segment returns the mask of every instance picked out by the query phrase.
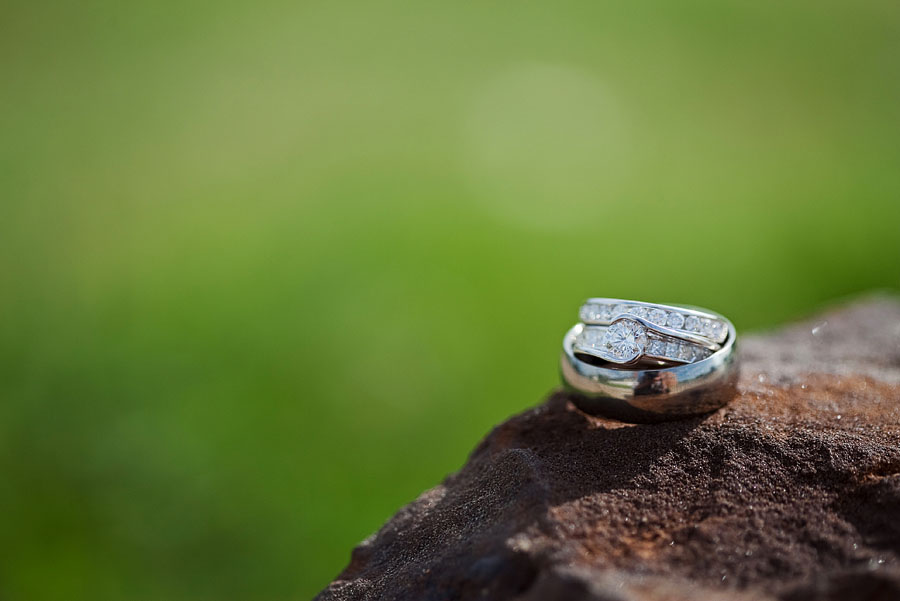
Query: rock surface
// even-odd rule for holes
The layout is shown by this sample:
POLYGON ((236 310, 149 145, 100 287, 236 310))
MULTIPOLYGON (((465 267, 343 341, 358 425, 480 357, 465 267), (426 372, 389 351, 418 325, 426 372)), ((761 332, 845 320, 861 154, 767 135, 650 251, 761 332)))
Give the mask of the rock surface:
POLYGON ((321 601, 360 599, 514 599, 519 601, 664 599, 669 600, 837 599, 900 600, 900 301, 883 297, 864 300, 768 335, 745 337, 741 346, 743 368, 738 397, 727 407, 704 417, 669 423, 632 425, 589 416, 578 411, 562 393, 496 427, 473 452, 464 468, 399 511, 381 530, 355 548, 349 566, 318 597, 321 601))

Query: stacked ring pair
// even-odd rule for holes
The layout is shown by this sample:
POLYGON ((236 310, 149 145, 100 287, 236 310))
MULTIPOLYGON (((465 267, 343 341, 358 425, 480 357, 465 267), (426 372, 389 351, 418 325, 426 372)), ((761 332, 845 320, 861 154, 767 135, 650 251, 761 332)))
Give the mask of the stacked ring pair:
POLYGON ((561 372, 563 383, 573 394, 573 401, 586 412, 632 421, 658 421, 710 412, 724 405, 734 396, 738 372, 736 348, 736 331, 730 321, 721 315, 701 308, 678 305, 667 305, 617 299, 596 298, 587 300, 579 312, 581 321, 568 331, 563 341, 561 372))

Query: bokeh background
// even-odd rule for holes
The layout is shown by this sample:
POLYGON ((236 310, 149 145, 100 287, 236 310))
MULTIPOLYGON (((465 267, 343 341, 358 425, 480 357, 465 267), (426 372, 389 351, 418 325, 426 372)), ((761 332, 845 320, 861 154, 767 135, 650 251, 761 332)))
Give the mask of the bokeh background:
POLYGON ((310 598, 343 568, 353 547, 398 508, 457 468, 491 425, 537 402, 556 385, 557 346, 584 297, 606 295, 688 302, 722 310, 744 331, 771 327, 856 292, 900 287, 900 5, 892 0, 451 2, 11 1, 0 12, 0 541, 0 599, 230 600, 310 598))

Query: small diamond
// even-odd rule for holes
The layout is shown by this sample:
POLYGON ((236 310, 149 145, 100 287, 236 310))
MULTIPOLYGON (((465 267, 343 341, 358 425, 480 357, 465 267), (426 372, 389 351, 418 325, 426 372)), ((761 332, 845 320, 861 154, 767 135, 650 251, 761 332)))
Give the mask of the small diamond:
POLYGON ((654 309, 649 312, 649 320, 654 323, 658 325, 665 325, 667 318, 667 314, 664 310, 660 309, 654 309))
POLYGON ((590 321, 597 321, 601 319, 602 313, 602 306, 595 304, 584 304, 580 311, 580 317, 581 321, 589 322, 590 321))
POLYGON ((694 362, 702 360, 706 358, 710 355, 710 351, 704 348, 695 346, 692 350, 691 357, 691 361, 694 362))
POLYGON ((608 322, 612 319, 613 311, 613 306, 608 304, 587 303, 581 307, 579 314, 581 321, 588 322, 608 322))
POLYGON ((597 305, 585 304, 580 308, 579 313, 579 319, 582 321, 591 321, 595 319, 599 314, 597 305))
POLYGON ((682 314, 676 312, 672 312, 668 314, 667 323, 668 326, 675 329, 679 329, 683 327, 684 323, 684 318, 682 314))
POLYGON ((666 343, 661 340, 657 339, 651 341, 648 352, 649 354, 662 357, 666 355, 666 343))
POLYGON ((613 317, 621 314, 627 314, 629 310, 629 306, 624 304, 616 304, 613 310, 613 317))
POLYGON ((718 342, 723 342, 726 334, 724 323, 719 321, 712 321, 710 329, 711 337, 718 342))
POLYGON ((700 327, 700 320, 696 316, 690 315, 684 320, 684 329, 695 332, 699 331, 700 327))
POLYGON ((641 306, 633 306, 629 308, 629 313, 642 318, 647 319, 649 309, 645 307, 641 306))
POLYGON ((676 359, 679 357, 679 349, 680 345, 676 342, 669 342, 666 346, 665 356, 669 358, 676 359))
POLYGON ((712 321, 705 318, 701 320, 701 325, 700 332, 706 336, 711 337, 711 333, 712 321))
POLYGON ((683 344, 679 348, 678 358, 683 361, 690 362, 692 359, 692 350, 691 345, 683 344))
POLYGON ((576 342, 576 346, 585 349, 597 349, 601 347, 602 337, 602 329, 587 327, 577 336, 576 342))

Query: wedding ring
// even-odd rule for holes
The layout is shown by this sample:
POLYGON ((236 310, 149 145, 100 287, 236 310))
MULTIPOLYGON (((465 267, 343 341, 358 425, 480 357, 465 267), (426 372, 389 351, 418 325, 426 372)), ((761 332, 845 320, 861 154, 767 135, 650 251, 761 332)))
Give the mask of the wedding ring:
POLYGON ((696 362, 705 359, 722 347, 718 344, 704 343, 665 334, 656 329, 642 319, 625 317, 616 320, 609 326, 584 326, 575 339, 573 346, 576 356, 591 363, 598 363, 594 358, 623 366, 652 365, 662 366, 696 362))
POLYGON ((608 298, 591 298, 580 307, 579 316, 586 326, 576 338, 574 345, 576 354, 592 357, 615 364, 630 366, 652 363, 660 365, 698 362, 719 350, 734 328, 727 319, 716 313, 703 309, 678 305, 668 305, 608 298))
POLYGON ((614 299, 591 299, 582 308, 580 315, 583 321, 569 330, 564 338, 560 364, 563 384, 572 394, 572 400, 580 408, 589 413, 613 417, 627 421, 657 421, 710 412, 726 404, 735 394, 739 367, 734 326, 724 317, 708 310, 678 305, 662 305, 614 299))
POLYGON ((668 305, 608 298, 592 298, 585 302, 579 310, 579 316, 583 323, 593 325, 610 325, 615 319, 626 315, 643 319, 661 329, 668 331, 677 336, 692 340, 703 339, 720 344, 728 337, 729 321, 722 316, 705 309, 679 305, 668 305))

